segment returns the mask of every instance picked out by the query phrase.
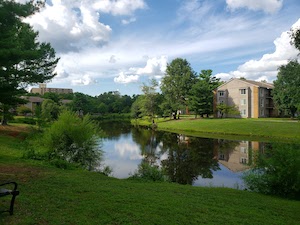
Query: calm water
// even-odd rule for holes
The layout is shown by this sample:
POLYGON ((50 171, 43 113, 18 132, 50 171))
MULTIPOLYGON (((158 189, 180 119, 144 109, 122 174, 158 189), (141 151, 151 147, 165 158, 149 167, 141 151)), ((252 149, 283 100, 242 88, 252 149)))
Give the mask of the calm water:
POLYGON ((142 128, 136 128, 124 123, 111 123, 100 125, 106 133, 108 137, 103 140, 104 161, 104 165, 109 166, 113 171, 112 176, 118 178, 127 178, 135 172, 140 164, 144 162, 164 168, 169 178, 174 182, 182 184, 190 184, 196 186, 219 186, 243 189, 243 182, 241 176, 251 162, 253 151, 261 151, 263 145, 259 142, 239 141, 233 141, 221 139, 215 139, 191 137, 173 133, 154 131, 142 128))

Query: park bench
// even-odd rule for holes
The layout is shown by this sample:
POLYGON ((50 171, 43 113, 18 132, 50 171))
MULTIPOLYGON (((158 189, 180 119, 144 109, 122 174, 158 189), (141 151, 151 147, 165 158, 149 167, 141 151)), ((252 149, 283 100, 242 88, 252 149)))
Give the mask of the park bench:
POLYGON ((1 213, 5 212, 9 212, 11 216, 12 215, 13 215, 14 202, 17 195, 19 195, 19 191, 17 189, 17 183, 15 182, 8 182, 6 183, 0 184, 0 197, 11 196, 10 205, 10 206, 9 210, 0 211, 1 213), (11 186, 13 185, 13 189, 7 189, 3 187, 11 186))

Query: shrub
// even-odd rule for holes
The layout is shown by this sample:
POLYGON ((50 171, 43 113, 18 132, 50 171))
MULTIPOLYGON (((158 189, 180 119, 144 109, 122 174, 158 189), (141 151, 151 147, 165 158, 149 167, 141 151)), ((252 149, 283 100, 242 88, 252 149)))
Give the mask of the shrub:
POLYGON ((139 165, 138 169, 131 178, 137 178, 150 181, 164 181, 166 180, 162 170, 159 169, 158 166, 152 165, 149 164, 144 162, 139 165))
POLYGON ((249 189, 253 191, 271 195, 275 195, 287 198, 300 199, 300 147, 296 145, 278 144, 274 144, 273 146, 269 146, 264 154, 258 154, 255 160, 255 164, 252 169, 244 174, 243 178, 246 185, 249 189))
POLYGON ((101 143, 99 138, 100 132, 96 123, 93 122, 88 115, 84 116, 83 118, 79 118, 75 113, 68 111, 64 111, 59 115, 58 120, 53 123, 44 133, 43 137, 40 141, 48 153, 48 158, 53 161, 55 159, 60 159, 64 160, 68 162, 77 164, 86 169, 92 170, 93 169, 100 164, 102 154, 101 147, 101 143))

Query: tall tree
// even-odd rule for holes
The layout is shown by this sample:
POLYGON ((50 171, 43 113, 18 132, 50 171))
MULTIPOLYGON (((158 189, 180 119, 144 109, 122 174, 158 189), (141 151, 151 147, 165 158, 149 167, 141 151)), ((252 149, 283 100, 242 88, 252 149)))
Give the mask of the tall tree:
POLYGON ((172 111, 178 110, 183 108, 187 106, 187 99, 189 95, 190 91, 192 87, 195 82, 196 74, 191 67, 189 63, 186 59, 176 58, 171 63, 167 65, 166 74, 162 80, 161 87, 162 94, 164 95, 165 99, 164 105, 170 107, 172 111))
POLYGON ((145 96, 144 98, 143 105, 143 109, 145 110, 145 114, 149 115, 152 121, 154 117, 154 116, 157 111, 158 107, 158 105, 156 101, 157 93, 158 95, 157 90, 158 84, 157 80, 153 79, 151 79, 149 83, 151 84, 149 85, 143 84, 142 89, 143 92, 145 96))
POLYGON ((200 115, 203 117, 204 114, 208 115, 207 116, 213 112, 213 90, 217 88, 220 84, 220 79, 219 79, 214 76, 212 76, 212 70, 202 70, 197 79, 197 81, 192 87, 188 102, 189 104, 190 109, 194 111, 196 115, 200 115))
POLYGON ((294 116, 298 108, 299 111, 300 109, 300 88, 299 90, 300 84, 300 64, 296 61, 298 60, 292 60, 294 61, 290 61, 287 65, 283 65, 279 67, 279 71, 277 76, 277 80, 274 83, 273 97, 276 105, 279 110, 289 110, 290 113, 292 117, 294 116))
POLYGON ((53 72, 59 59, 55 57, 55 52, 49 43, 40 43, 37 41, 38 35, 29 25, 23 22, 23 18, 30 16, 38 10, 42 5, 39 3, 34 3, 31 1, 25 4, 21 4, 11 1, 0 0, 0 104, 4 115, 1 123, 6 124, 5 116, 7 113, 7 109, 23 101, 18 97, 24 93, 27 85, 39 83, 52 79, 55 75, 53 72))

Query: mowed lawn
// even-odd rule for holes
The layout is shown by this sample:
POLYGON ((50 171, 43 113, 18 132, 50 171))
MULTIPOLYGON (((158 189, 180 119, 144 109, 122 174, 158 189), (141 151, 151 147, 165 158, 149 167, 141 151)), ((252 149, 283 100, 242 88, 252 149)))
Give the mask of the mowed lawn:
POLYGON ((284 119, 215 119, 202 119, 184 118, 184 117, 179 120, 166 120, 160 119, 158 122, 158 129, 163 130, 178 132, 183 132, 198 136, 225 137, 227 136, 231 138, 237 139, 244 138, 248 140, 281 141, 294 142, 300 142, 300 122, 296 120, 284 119))

